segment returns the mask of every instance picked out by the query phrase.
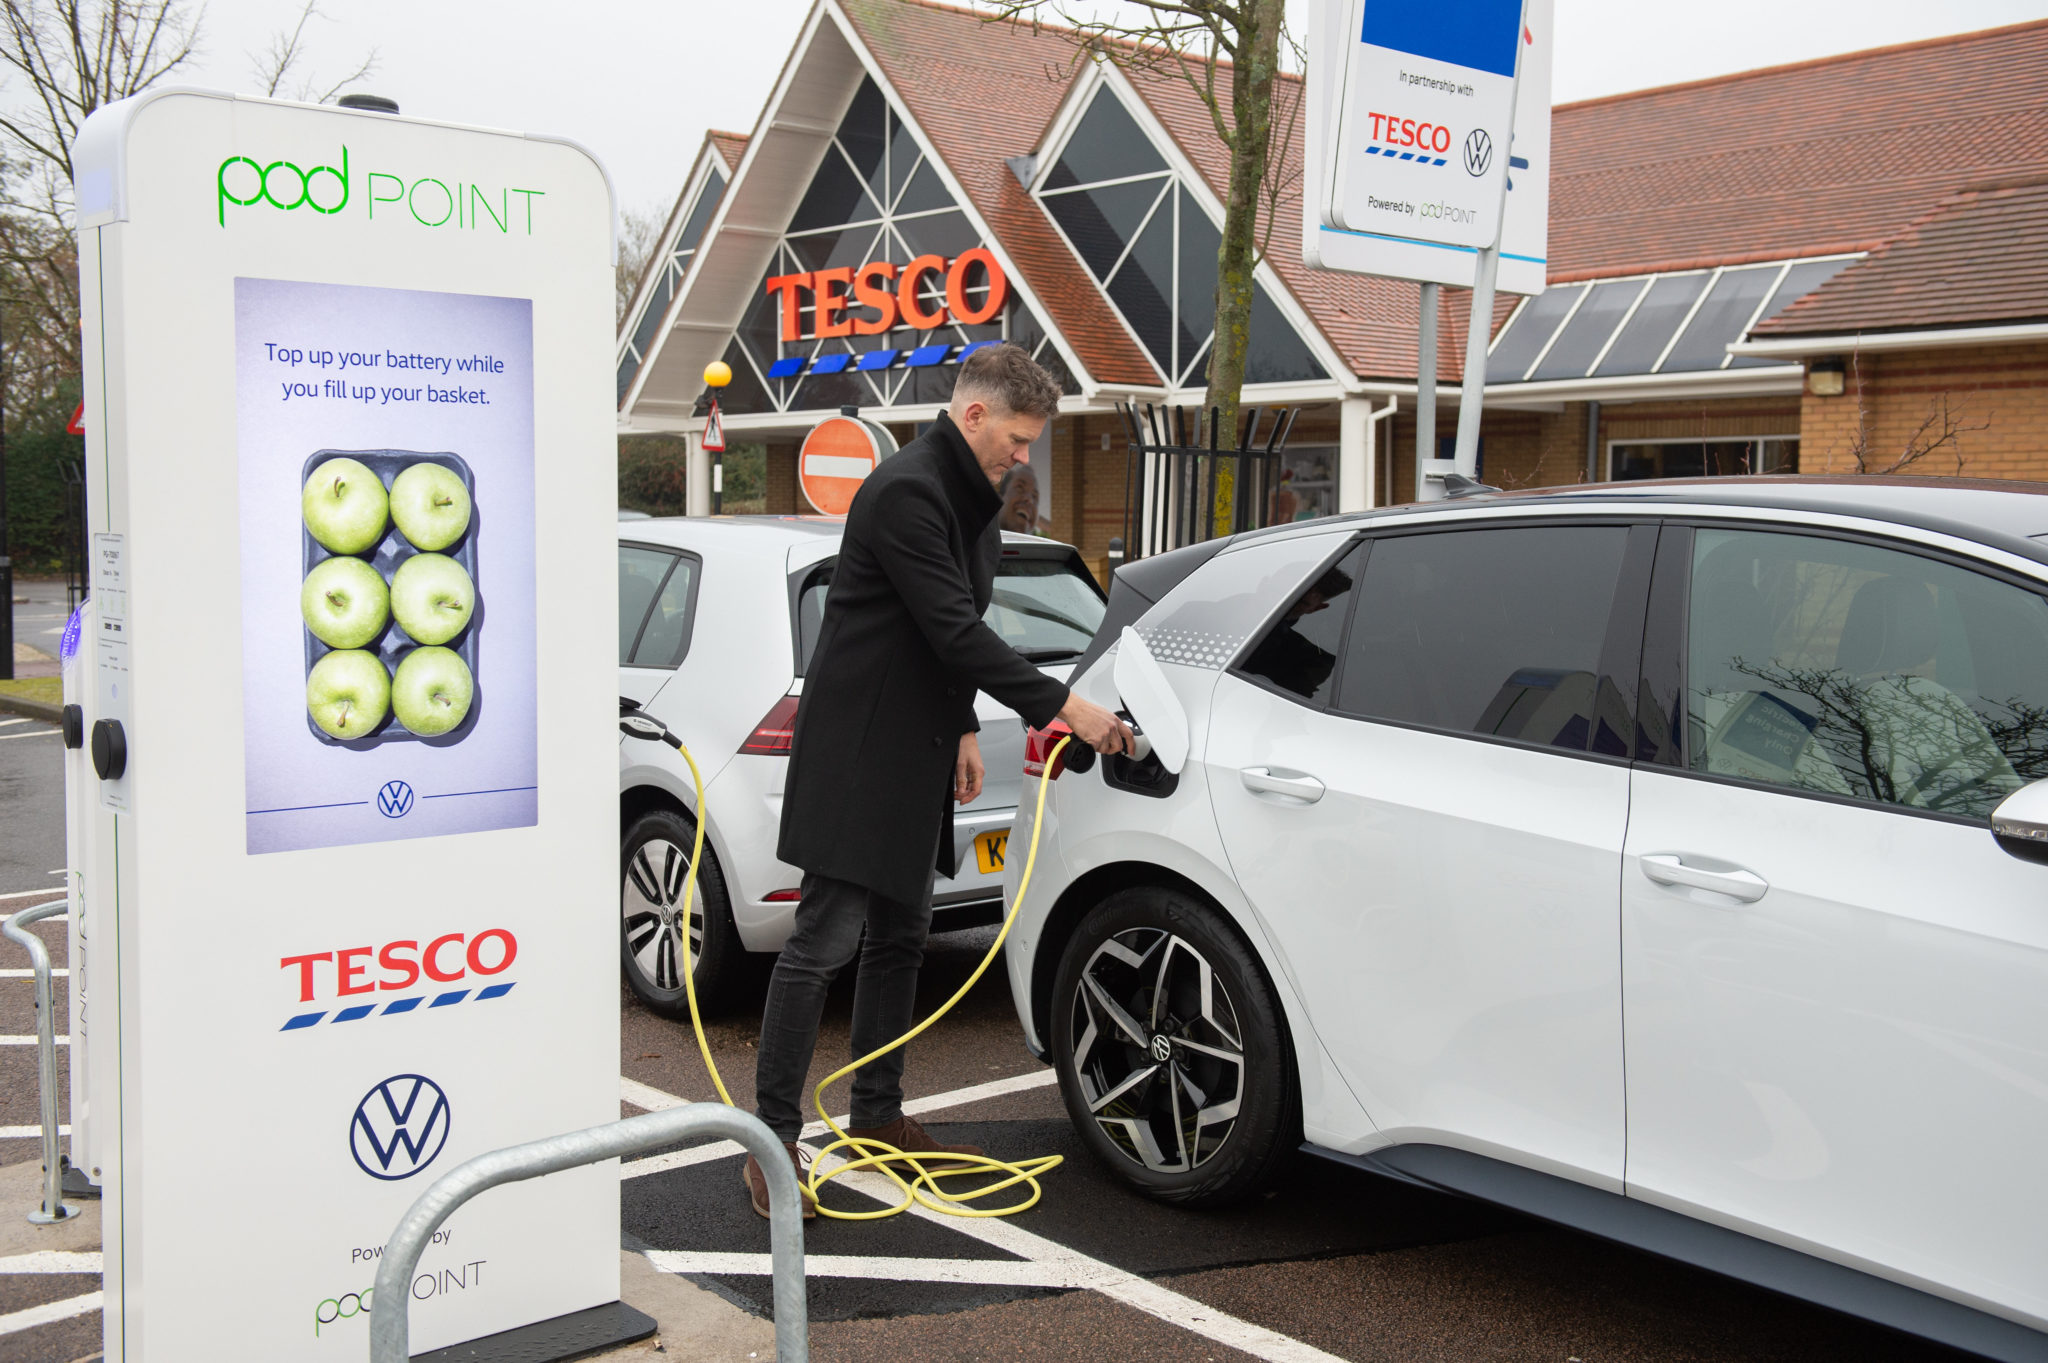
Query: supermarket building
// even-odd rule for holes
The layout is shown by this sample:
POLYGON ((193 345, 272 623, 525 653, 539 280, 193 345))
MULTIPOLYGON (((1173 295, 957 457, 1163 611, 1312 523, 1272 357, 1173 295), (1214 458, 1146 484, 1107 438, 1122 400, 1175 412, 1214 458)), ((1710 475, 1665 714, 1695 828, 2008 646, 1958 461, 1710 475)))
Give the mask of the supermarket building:
MULTIPOLYGON (((1547 292, 1501 302, 1492 321, 1480 472, 1503 487, 1697 474, 1901 472, 2048 480, 2048 24, 2036 22, 1557 107, 1553 117, 1547 292)), ((905 440, 947 400, 964 349, 1000 338, 1025 346, 1063 382, 1062 408, 1035 454, 1046 533, 1078 545, 1098 569, 1125 520, 1126 449, 1117 402, 1201 403, 1227 163, 1203 107, 1182 80, 1075 61, 1067 37, 917 0, 818 0, 751 135, 712 133, 701 149, 623 324, 618 349, 619 430, 691 436, 691 511, 709 509, 709 464, 695 447, 709 402, 702 370, 722 358, 735 376, 719 398, 728 439, 766 444, 769 511, 809 511, 796 480, 796 446, 815 422, 851 403, 905 440)), ((1254 307, 1245 402, 1301 408, 1286 457, 1298 518, 1412 499, 1418 290, 1415 284, 1310 270, 1300 262, 1299 83, 1287 82, 1274 124, 1289 137, 1254 307)), ((1452 430, 1470 294, 1447 289, 1438 354, 1440 439, 1452 430)))

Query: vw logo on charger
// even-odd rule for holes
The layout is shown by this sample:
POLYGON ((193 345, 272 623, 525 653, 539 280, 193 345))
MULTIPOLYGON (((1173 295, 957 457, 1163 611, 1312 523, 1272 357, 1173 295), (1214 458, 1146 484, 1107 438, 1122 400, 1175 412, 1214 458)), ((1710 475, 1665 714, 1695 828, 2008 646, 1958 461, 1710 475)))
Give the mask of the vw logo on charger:
POLYGON ((1492 148, 1489 134, 1483 129, 1474 129, 1465 140, 1463 147, 1463 164, 1469 175, 1477 177, 1485 174, 1491 163, 1492 148))
POLYGON ((409 1178, 432 1163, 445 1145, 452 1119, 446 1093, 433 1081, 419 1074, 400 1074, 384 1080, 369 1091, 357 1106, 350 1124, 350 1148, 357 1165, 374 1178, 390 1182, 409 1178))
POLYGON ((380 788, 377 797, 378 810, 387 818, 401 818, 409 812, 414 802, 414 791, 407 782, 394 779, 380 788))

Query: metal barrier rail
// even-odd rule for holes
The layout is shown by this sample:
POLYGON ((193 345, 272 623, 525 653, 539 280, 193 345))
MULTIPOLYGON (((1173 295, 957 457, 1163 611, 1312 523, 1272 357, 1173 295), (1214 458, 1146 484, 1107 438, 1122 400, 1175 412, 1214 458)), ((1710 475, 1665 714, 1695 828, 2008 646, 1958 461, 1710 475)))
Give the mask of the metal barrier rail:
POLYGON ((58 1143, 55 1029, 49 954, 41 939, 23 930, 28 924, 65 913, 70 905, 66 899, 19 911, 0 923, 0 933, 23 946, 30 956, 34 972, 35 1004, 38 1032, 40 1104, 44 1177, 44 1199, 39 1209, 27 1215, 33 1224, 54 1224, 78 1215, 79 1209, 62 1203, 62 1173, 58 1143))
POLYGON ((1245 407, 1242 431, 1220 431, 1220 410, 1118 403, 1128 441, 1123 549, 1129 563, 1215 537, 1268 526, 1276 516, 1275 497, 1281 486, 1281 454, 1300 409, 1275 409, 1262 448, 1259 442, 1266 409, 1245 407), (1218 516, 1218 496, 1227 485, 1228 517, 1218 516), (1236 440, 1236 448, 1220 443, 1223 436, 1236 440))
POLYGON ((406 1363, 410 1356, 408 1283, 433 1233, 465 1202, 489 1188, 652 1149, 705 1133, 737 1141, 755 1157, 765 1172, 770 1193, 774 1318, 778 1363, 808 1363, 807 1316, 800 1187, 783 1143, 756 1116, 716 1103, 696 1103, 484 1154, 464 1162, 434 1182, 409 1209, 383 1250, 373 1290, 370 1327, 371 1363, 406 1363))

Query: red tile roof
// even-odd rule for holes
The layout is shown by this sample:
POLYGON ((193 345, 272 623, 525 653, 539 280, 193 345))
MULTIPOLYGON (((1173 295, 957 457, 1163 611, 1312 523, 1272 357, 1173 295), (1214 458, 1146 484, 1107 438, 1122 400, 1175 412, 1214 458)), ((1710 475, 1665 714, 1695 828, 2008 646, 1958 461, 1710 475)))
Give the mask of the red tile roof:
POLYGON ((1758 335, 1821 334, 1995 324, 2048 319, 2048 176, 2022 182, 1966 189, 1948 197, 1899 236, 1755 330, 1758 335))
POLYGON ((750 139, 750 134, 712 129, 708 133, 706 138, 722 160, 728 177, 736 170, 750 139))

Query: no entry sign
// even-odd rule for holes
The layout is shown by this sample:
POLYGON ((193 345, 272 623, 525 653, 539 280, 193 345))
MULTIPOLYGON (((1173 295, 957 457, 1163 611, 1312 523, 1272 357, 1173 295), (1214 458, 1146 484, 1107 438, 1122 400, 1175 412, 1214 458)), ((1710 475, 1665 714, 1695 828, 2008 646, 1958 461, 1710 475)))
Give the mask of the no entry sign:
POLYGON ((807 436, 799 455, 799 480, 806 497, 821 514, 845 516, 862 482, 881 460, 896 451, 896 441, 884 427, 851 415, 841 415, 824 420, 807 436))

